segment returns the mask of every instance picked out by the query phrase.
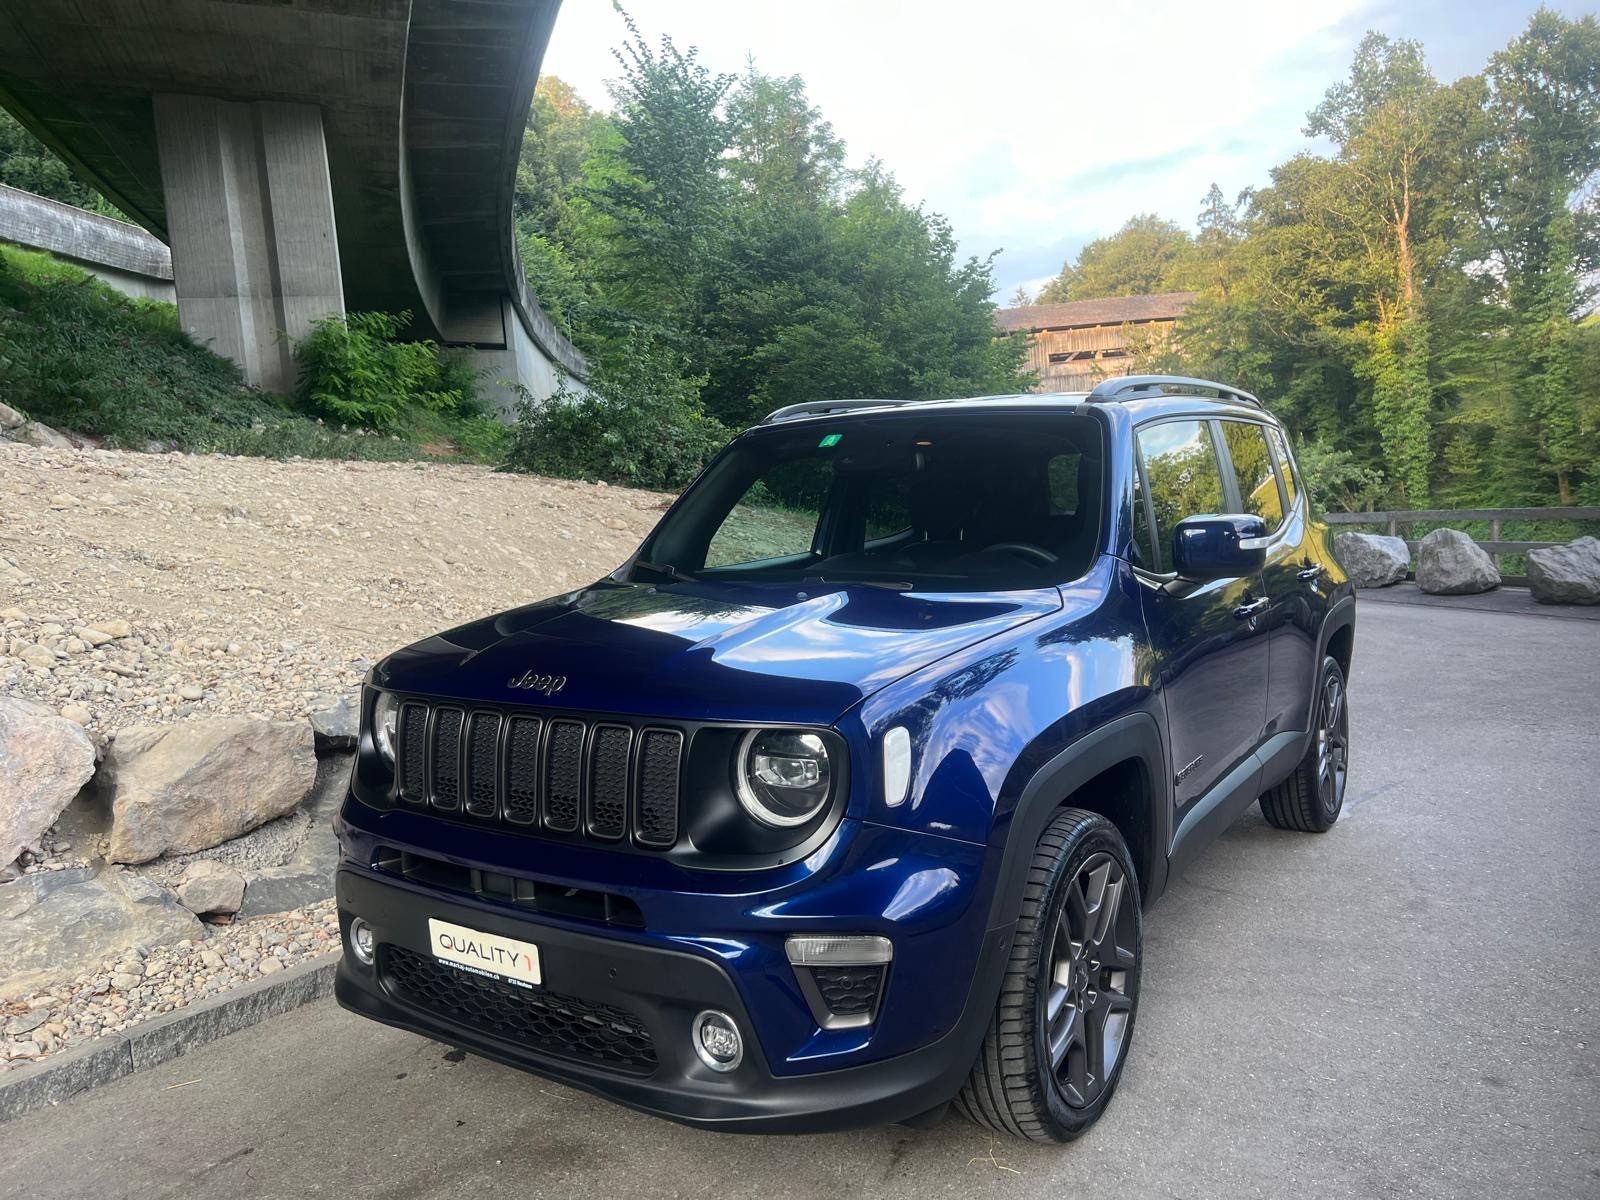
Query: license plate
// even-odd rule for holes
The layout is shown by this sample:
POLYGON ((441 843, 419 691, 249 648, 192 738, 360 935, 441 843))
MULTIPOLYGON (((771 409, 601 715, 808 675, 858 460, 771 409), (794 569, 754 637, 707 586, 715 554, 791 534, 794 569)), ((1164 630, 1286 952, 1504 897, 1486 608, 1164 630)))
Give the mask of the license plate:
POLYGON ((525 986, 538 985, 542 982, 539 951, 536 945, 430 918, 428 922, 431 953, 437 959, 468 972, 525 986))

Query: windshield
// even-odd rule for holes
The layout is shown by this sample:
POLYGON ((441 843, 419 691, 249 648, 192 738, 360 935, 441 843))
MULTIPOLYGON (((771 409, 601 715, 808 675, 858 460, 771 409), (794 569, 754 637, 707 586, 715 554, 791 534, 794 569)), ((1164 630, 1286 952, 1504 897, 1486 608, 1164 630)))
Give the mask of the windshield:
POLYGON ((765 430, 738 440, 718 459, 644 544, 632 578, 844 583, 857 582, 910 590, 1017 589, 1067 582, 1085 574, 1094 556, 1102 516, 1102 435, 1093 418, 1070 412, 994 414, 896 414, 765 430))

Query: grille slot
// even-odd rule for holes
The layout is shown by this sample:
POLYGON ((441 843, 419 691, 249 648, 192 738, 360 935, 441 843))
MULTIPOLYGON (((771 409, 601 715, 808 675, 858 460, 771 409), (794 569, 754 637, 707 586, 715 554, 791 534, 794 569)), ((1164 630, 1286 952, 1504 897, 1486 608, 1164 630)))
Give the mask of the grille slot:
POLYGON ((628 789, 632 732, 627 726, 601 725, 595 728, 589 755, 588 799, 588 831, 592 836, 616 841, 624 836, 627 826, 628 789))
POLYGON ((581 787, 584 727, 580 722, 568 720, 551 721, 545 752, 545 800, 544 823, 547 828, 560 832, 571 832, 577 830, 581 787))
POLYGON ((503 814, 506 820, 515 824, 533 825, 538 819, 538 752, 542 721, 536 718, 518 716, 510 718, 506 742, 506 794, 503 814))
POLYGON ((526 989, 459 971, 396 945, 380 946, 380 972, 389 990, 402 1000, 454 1022, 512 1040, 538 1053, 604 1065, 628 1074, 646 1076, 655 1072, 658 1062, 651 1034, 635 1014, 620 1008, 541 989, 526 989))
POLYGON ((468 769, 467 785, 465 790, 467 811, 474 816, 493 817, 498 814, 498 776, 497 759, 500 719, 497 714, 478 712, 471 715, 468 726, 466 761, 468 769))
POLYGON ((428 790, 426 776, 426 734, 428 711, 424 705, 412 703, 403 705, 397 731, 400 744, 397 751, 399 763, 399 790, 402 801, 417 804, 426 804, 428 790))
POLYGON ((541 831, 660 850, 673 848, 679 836, 685 734, 679 729, 635 725, 618 719, 590 723, 571 715, 550 716, 404 701, 396 733, 398 795, 402 802, 483 822, 497 821, 532 832, 541 831))
POLYGON ((460 709, 441 708, 435 713, 434 724, 432 765, 432 804, 443 811, 454 811, 460 808, 461 738, 464 714, 460 709))
POLYGON ((638 759, 638 798, 635 816, 635 835, 642 844, 663 847, 672 845, 676 841, 678 822, 679 778, 683 735, 675 730, 647 729, 641 735, 638 759))

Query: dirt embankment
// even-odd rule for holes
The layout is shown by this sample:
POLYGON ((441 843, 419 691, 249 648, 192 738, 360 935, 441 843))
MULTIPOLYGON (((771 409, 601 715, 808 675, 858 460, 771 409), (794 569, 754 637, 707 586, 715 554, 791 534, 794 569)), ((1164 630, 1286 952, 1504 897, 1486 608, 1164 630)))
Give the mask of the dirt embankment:
POLYGON ((198 714, 251 713, 278 719, 298 718, 316 696, 352 687, 376 657, 431 632, 581 585, 616 567, 653 525, 666 501, 659 493, 498 473, 485 468, 439 464, 289 461, 36 448, 0 443, 0 692, 40 701, 98 731, 198 714))

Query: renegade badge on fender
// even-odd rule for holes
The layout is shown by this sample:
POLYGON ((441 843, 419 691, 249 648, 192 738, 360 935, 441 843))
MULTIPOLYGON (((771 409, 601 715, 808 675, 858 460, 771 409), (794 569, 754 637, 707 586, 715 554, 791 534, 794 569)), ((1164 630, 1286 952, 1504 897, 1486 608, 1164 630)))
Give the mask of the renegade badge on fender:
POLYGON ((856 400, 784 408, 733 441, 675 503, 629 562, 595 585, 439 634, 383 659, 364 690, 360 747, 340 822, 339 911, 346 949, 336 993, 347 1008, 671 1119, 724 1131, 816 1130, 913 1119, 951 1103, 988 1128, 1047 1142, 1079 1135, 1104 1111, 1129 1060, 1144 964, 1141 917, 1174 876, 1253 801, 1277 828, 1323 832, 1341 812, 1346 764, 1354 594, 1314 517, 1281 428, 1249 394, 1206 381, 1143 376, 1108 380, 1087 395, 1013 396, 917 403, 856 400))

